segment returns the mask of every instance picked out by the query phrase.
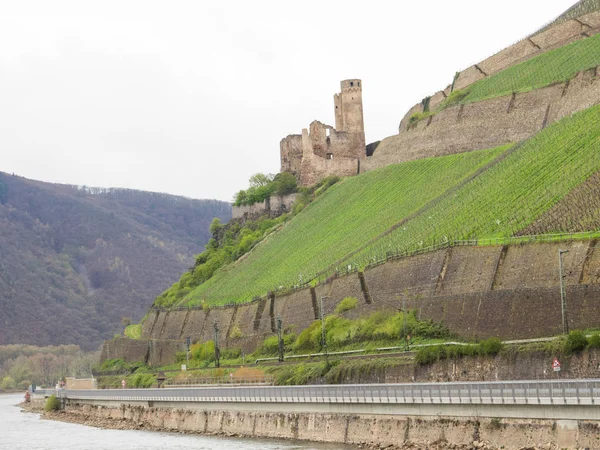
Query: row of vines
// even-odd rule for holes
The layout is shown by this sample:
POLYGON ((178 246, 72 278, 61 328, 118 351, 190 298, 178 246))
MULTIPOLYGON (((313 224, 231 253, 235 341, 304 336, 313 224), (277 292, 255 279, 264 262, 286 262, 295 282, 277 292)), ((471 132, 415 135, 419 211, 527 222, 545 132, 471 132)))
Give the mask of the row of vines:
POLYGON ((198 304, 205 300, 211 304, 220 304, 234 301, 248 301, 269 291, 303 284, 347 254, 387 230, 401 219, 411 214, 456 185, 507 150, 507 146, 499 148, 411 162, 387 167, 356 177, 349 178, 334 186, 323 196, 317 199, 282 229, 257 246, 246 258, 224 269, 183 298, 181 304, 198 304))

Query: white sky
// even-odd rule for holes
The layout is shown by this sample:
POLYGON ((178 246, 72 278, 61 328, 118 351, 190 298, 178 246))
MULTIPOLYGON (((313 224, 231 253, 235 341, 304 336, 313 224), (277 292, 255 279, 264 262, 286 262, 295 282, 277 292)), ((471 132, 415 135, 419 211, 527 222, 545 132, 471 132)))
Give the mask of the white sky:
POLYGON ((481 60, 529 34, 570 7, 576 0, 507 0, 497 1, 445 0, 413 1, 399 0, 358 2, 354 0, 126 1, 0 0, 0 170, 44 181, 104 187, 123 187, 183 195, 190 197, 230 200, 235 192, 246 187, 249 176, 257 172, 279 172, 279 140, 289 134, 300 133, 314 118, 333 125, 333 98, 342 79, 362 78, 367 143, 396 133, 399 120, 413 104, 449 84, 455 72, 481 60))

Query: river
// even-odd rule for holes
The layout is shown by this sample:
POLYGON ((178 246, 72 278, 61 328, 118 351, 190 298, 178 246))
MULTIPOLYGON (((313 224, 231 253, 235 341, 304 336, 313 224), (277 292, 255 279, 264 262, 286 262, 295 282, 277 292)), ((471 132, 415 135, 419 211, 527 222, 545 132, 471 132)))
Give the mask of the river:
POLYGON ((325 445, 300 442, 243 439, 220 437, 214 437, 145 431, 108 430, 61 422, 42 420, 38 414, 22 413, 19 407, 14 406, 22 400, 22 394, 0 394, 0 449, 5 450, 125 450, 186 450, 190 449, 199 450, 348 450, 355 447, 340 445, 325 445))

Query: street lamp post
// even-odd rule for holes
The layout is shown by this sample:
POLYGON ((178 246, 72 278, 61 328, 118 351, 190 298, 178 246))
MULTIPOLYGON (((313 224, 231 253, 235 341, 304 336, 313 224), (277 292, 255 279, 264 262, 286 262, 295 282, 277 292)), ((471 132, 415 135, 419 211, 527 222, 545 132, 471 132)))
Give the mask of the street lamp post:
POLYGON ((320 314, 322 333, 322 343, 324 352, 326 357, 328 356, 327 344, 326 339, 326 331, 324 317, 325 316, 324 311, 324 299, 329 297, 321 297, 320 300, 320 314))
POLYGON ((566 293, 565 278, 563 260, 563 254, 568 253, 569 250, 559 250, 559 275, 560 281, 561 303, 562 323, 563 333, 568 335, 569 329, 568 322, 566 293))

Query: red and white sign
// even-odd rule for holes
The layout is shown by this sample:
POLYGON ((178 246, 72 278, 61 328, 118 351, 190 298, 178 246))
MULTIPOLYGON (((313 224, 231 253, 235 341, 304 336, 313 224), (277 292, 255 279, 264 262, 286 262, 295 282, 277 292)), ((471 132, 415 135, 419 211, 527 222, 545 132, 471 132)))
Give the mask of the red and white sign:
POLYGON ((559 372, 561 370, 561 366, 559 360, 556 358, 555 358, 552 364, 553 369, 555 372, 559 372))

